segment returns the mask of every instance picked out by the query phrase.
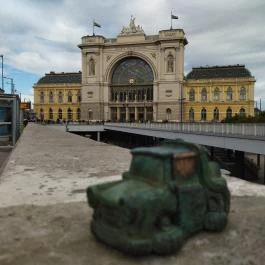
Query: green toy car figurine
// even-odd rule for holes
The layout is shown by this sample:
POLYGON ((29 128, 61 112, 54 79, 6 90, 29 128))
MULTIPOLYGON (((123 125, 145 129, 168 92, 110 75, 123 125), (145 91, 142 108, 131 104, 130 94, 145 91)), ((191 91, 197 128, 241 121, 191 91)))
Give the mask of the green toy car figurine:
POLYGON ((87 188, 87 194, 89 205, 95 210, 91 224, 91 228, 96 237, 107 244, 122 251, 135 255, 141 255, 150 253, 167 254, 177 251, 187 237, 201 230, 220 231, 226 226, 230 204, 230 194, 225 179, 221 177, 220 170, 216 163, 208 160, 207 153, 204 148, 181 140, 163 142, 160 146, 135 148, 131 151, 132 159, 129 171, 122 174, 122 180, 93 186, 87 188))

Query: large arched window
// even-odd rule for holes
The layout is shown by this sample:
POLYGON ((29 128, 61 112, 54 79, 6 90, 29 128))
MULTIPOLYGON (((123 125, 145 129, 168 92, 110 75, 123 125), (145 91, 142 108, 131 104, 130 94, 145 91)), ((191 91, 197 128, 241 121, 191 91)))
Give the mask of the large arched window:
POLYGON ((202 102, 207 101, 207 92, 206 88, 203 88, 201 91, 201 101, 204 101, 202 102))
POLYGON ((213 115, 213 119, 214 121, 218 121, 219 119, 219 109, 216 107, 214 110, 213 115))
POLYGON ((129 85, 134 86, 132 85, 149 84, 153 84, 153 79, 154 79, 152 70, 148 63, 143 60, 139 58, 133 57, 129 57, 119 62, 115 68, 112 75, 112 82, 111 80, 112 85, 116 85, 114 84, 121 85, 129 85))
POLYGON ((201 111, 201 121, 206 121, 207 119, 207 112, 205 108, 204 107, 201 111))
POLYGON ((226 117, 227 119, 231 119, 232 117, 232 109, 229 107, 226 111, 226 117))
POLYGON ((195 91, 192 87, 189 92, 189 101, 195 101, 195 91))
POLYGON ((190 122, 194 122, 194 109, 192 108, 190 108, 189 113, 189 120, 190 122))
POLYGON ((227 101, 232 101, 233 97, 233 92, 231 87, 228 87, 227 92, 227 101))
POLYGON ((246 101, 246 89, 243 87, 241 87, 240 92, 240 100, 244 101, 245 99, 246 101))
POLYGON ((220 91, 218 87, 217 86, 214 90, 214 99, 213 97, 214 101, 219 101, 220 99, 220 91))

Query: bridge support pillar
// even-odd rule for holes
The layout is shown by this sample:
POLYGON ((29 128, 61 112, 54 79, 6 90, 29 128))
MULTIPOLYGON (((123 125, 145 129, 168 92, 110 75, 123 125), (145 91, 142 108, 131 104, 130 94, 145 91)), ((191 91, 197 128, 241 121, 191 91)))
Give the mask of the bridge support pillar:
POLYGON ((214 160, 214 147, 212 147, 211 146, 210 151, 211 160, 214 160))
POLYGON ((100 141, 100 132, 97 132, 97 141, 101 142, 100 141))
POLYGON ((263 157, 263 182, 265 185, 265 154, 263 157))
POLYGON ((259 169, 260 167, 260 154, 257 154, 257 165, 259 169))
POLYGON ((245 153, 242 151, 235 151, 235 175, 243 179, 245 178, 245 168, 244 161, 245 153))
POLYGON ((120 107, 117 107, 117 121, 120 121, 120 107))

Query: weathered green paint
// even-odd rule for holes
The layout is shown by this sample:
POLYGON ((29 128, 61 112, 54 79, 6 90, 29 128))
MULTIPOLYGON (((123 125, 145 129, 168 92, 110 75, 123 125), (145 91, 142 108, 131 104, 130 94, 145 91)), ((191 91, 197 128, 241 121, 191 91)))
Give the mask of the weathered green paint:
POLYGON ((171 253, 180 248, 184 240, 192 234, 201 230, 220 231, 226 226, 230 204, 230 194, 225 181, 221 176, 219 166, 214 162, 208 161, 207 154, 203 147, 191 144, 180 140, 163 142, 160 146, 145 148, 136 148, 131 151, 133 157, 129 171, 123 174, 123 180, 89 187, 87 193, 89 205, 94 208, 94 213, 91 228, 96 237, 107 244, 127 253, 140 255, 149 253, 166 254, 171 253))

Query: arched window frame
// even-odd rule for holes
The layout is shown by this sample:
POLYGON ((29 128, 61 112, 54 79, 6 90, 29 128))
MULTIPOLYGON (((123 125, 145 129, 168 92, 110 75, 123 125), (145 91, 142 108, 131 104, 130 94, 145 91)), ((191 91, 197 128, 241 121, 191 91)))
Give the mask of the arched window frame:
POLYGON ((189 120, 190 122, 194 122, 195 115, 194 110, 193 108, 190 108, 189 113, 189 120))
POLYGON ((51 108, 49 108, 49 119, 52 120, 53 120, 53 109, 51 108))
POLYGON ((68 108, 67 113, 67 118, 68 120, 72 120, 73 118, 73 113, 71 108, 68 108))
POLYGON ((58 103, 63 103, 63 92, 61 91, 59 91, 58 96, 58 103))
POLYGON ((219 110, 216 106, 213 112, 213 120, 215 121, 219 121, 219 110))
POLYGON ((201 101, 203 102, 207 101, 207 92, 206 88, 202 88, 201 93, 201 101))
POLYGON ((241 101, 245 101, 246 99, 246 88, 245 87, 241 87, 240 91, 240 95, 239 96, 241 101))
POLYGON ((232 110, 229 106, 226 111, 226 117, 227 119, 231 119, 232 117, 232 110))
POLYGON ((70 91, 68 91, 68 102, 71 103, 72 103, 72 92, 70 91))
POLYGON ((53 91, 50 91, 49 94, 49 103, 53 103, 54 101, 53 91))
POLYGON ((60 107, 58 110, 58 119, 63 119, 62 110, 60 107))
POLYGON ((195 92, 194 88, 191 88, 189 92, 189 101, 193 101, 191 102, 195 101, 195 92))
POLYGON ((93 120, 93 111, 90 109, 88 109, 88 120, 93 120))
POLYGON ((42 107, 40 110, 40 118, 43 122, 44 118, 44 111, 42 107))
POLYGON ((245 117, 246 115, 246 111, 244 107, 241 107, 239 111, 239 116, 241 117, 245 117))
POLYGON ((80 108, 77 108, 77 112, 76 116, 77 120, 80 120, 81 118, 81 112, 80 108))
POLYGON ((80 103, 81 101, 81 91, 78 91, 77 94, 77 102, 80 103))
POLYGON ((213 100, 216 101, 220 101, 220 91, 218 87, 217 86, 214 90, 213 100))
POLYGON ((40 91, 40 103, 44 103, 44 100, 45 96, 44 91, 40 91))
POLYGON ((227 100, 228 101, 232 101, 233 99, 233 91, 231 87, 228 87, 226 96, 227 100))
POLYGON ((167 108, 166 111, 166 120, 171 120, 171 118, 172 110, 169 108, 167 108))

